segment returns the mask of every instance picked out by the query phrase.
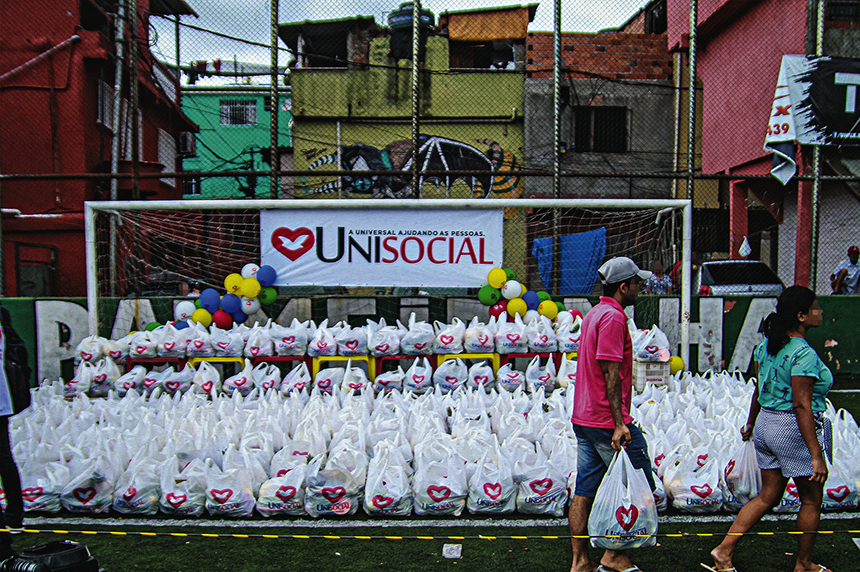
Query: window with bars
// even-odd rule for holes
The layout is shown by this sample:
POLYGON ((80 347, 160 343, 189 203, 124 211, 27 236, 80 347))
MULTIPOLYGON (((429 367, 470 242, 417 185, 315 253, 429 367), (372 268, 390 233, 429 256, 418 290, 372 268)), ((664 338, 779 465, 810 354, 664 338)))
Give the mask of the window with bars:
POLYGON ((256 114, 256 100, 220 100, 220 123, 223 125, 256 125, 257 121, 256 114))
POLYGON ((573 108, 574 114, 574 152, 615 153, 623 153, 628 151, 627 134, 627 108, 623 107, 603 106, 578 106, 573 108))

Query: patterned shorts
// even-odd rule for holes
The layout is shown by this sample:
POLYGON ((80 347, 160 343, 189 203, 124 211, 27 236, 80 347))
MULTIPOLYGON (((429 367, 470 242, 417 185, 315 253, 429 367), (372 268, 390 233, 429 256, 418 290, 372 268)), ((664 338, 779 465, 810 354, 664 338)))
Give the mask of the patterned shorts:
MULTIPOLYGON (((800 432, 794 412, 785 412, 762 409, 754 429, 753 438, 756 450, 757 461, 760 469, 780 469, 786 478, 812 476, 812 461, 811 454, 800 432)), ((827 460, 832 463, 832 422, 821 413, 815 413, 814 417, 817 437, 827 460)))

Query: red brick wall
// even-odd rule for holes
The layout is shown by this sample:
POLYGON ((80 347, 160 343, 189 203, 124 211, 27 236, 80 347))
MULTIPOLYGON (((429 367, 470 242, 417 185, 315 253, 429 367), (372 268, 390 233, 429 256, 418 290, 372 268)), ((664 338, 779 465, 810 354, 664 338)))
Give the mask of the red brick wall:
MULTIPOLYGON (((568 70, 564 77, 573 78, 586 78, 598 76, 614 79, 629 80, 669 80, 672 75, 672 60, 667 48, 667 35, 615 33, 585 34, 572 33, 562 33, 562 67, 568 70)), ((553 63, 553 35, 547 32, 530 33, 527 40, 526 61, 526 78, 551 78, 553 63)))

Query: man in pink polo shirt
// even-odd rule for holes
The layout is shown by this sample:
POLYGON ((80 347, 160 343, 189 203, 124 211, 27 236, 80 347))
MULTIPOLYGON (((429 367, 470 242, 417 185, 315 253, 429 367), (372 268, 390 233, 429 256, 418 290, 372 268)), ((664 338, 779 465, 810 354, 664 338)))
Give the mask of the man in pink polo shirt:
MULTIPOLYGON (((599 303, 584 317, 579 348, 572 423, 578 441, 576 486, 569 513, 569 525, 572 536, 586 536, 589 514, 599 485, 616 451, 625 448, 634 467, 643 470, 653 491, 654 483, 645 439, 630 415, 632 390, 632 345, 624 308, 634 303, 644 281, 652 274, 642 270, 629 258, 617 257, 605 262, 598 271, 605 289, 599 303)), ((589 559, 587 539, 572 538, 573 556, 572 572, 639 572, 623 551, 606 550, 598 565, 589 559)))

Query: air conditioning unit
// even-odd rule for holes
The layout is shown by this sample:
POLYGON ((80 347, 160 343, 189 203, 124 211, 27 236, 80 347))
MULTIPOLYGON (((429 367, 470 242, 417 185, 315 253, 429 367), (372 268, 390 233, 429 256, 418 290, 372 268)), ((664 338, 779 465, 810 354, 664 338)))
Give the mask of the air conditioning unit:
POLYGON ((180 132, 179 137, 178 154, 187 157, 194 157, 197 155, 196 148, 196 137, 194 133, 185 131, 187 132, 180 132))

